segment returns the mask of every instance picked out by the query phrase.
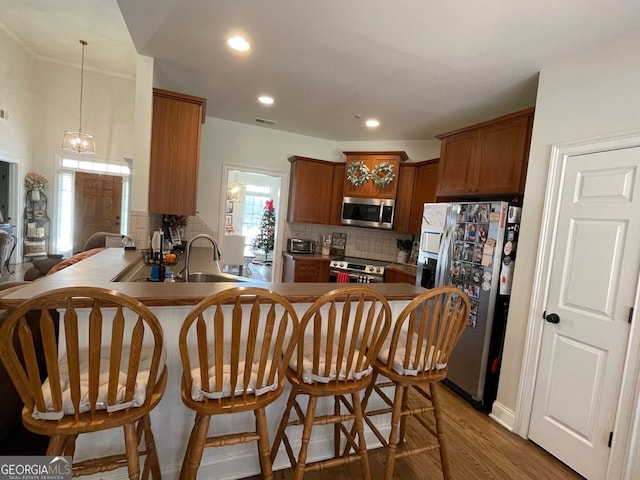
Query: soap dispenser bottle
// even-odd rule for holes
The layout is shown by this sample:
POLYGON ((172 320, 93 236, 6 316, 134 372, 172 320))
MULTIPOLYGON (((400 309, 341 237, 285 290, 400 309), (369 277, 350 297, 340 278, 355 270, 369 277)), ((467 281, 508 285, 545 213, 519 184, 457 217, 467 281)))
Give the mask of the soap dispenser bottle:
POLYGON ((153 254, 154 261, 155 260, 159 260, 160 258, 161 250, 160 252, 162 239, 161 236, 161 232, 162 231, 158 230, 154 231, 151 243, 151 247, 153 254))

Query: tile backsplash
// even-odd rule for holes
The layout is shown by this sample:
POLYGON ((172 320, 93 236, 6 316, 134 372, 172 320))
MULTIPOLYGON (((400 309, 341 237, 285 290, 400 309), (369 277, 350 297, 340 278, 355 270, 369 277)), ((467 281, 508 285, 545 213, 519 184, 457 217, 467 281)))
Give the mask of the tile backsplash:
MULTIPOLYGON (((151 214, 147 211, 131 210, 130 219, 129 233, 135 240, 137 248, 149 248, 148 241, 152 232, 161 227, 162 223, 162 215, 158 214, 151 214)), ((201 233, 211 234, 216 240, 218 236, 198 215, 188 218, 188 222, 184 229, 183 240, 188 240, 201 233)))
POLYGON ((356 227, 336 226, 328 226, 312 224, 300 224, 286 223, 284 230, 284 238, 308 238, 320 242, 323 235, 338 232, 347 234, 346 245, 346 255, 349 256, 395 262, 397 254, 397 239, 412 239, 411 234, 401 234, 397 232, 356 227))
MULTIPOLYGON (((349 256, 395 262, 397 255, 397 239, 410 239, 419 240, 408 234, 401 234, 397 232, 356 227, 336 226, 329 226, 313 224, 302 224, 284 223, 282 245, 286 247, 286 238, 311 238, 320 244, 322 236, 333 232, 346 233, 346 255, 349 256)), ((129 233, 134 239, 138 248, 149 248, 147 243, 152 231, 161 226, 162 216, 158 214, 150 214, 145 211, 131 210, 129 233)), ((200 233, 206 233, 218 239, 218 232, 212 230, 198 215, 189 218, 188 223, 184 230, 184 241, 189 239, 200 233)))

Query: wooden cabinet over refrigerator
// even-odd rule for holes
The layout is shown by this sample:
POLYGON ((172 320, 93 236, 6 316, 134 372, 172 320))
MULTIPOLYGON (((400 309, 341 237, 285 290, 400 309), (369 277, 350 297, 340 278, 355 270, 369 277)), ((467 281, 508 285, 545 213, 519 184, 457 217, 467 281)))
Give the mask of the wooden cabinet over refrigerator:
POLYGON ((510 195, 523 193, 527 167, 533 121, 534 109, 530 108, 482 123, 437 136, 441 141, 441 151, 437 193, 438 201, 464 196, 510 195))

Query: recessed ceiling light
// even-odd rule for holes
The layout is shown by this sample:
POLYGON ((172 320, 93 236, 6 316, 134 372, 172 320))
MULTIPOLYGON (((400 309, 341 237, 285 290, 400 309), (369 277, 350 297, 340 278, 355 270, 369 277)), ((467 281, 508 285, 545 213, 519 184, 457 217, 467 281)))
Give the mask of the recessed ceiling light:
POLYGON ((367 121, 366 119, 365 125, 370 128, 374 128, 378 127, 380 123, 378 120, 374 119, 368 119, 367 121))
POLYGON ((272 97, 264 95, 263 95, 259 97, 258 96, 258 101, 263 104, 267 105, 271 105, 274 103, 274 99, 272 97))
POLYGON ((235 36, 227 39, 227 44, 233 49, 237 51, 244 52, 250 50, 250 45, 248 41, 244 38, 240 36, 235 36))

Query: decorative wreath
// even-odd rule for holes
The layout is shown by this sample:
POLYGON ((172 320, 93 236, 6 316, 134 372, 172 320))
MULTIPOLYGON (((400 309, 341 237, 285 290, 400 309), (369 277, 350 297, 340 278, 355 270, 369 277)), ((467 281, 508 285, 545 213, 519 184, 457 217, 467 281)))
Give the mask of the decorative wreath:
POLYGON ((347 178, 354 186, 358 187, 363 185, 368 179, 371 175, 369 168, 365 164, 361 162, 353 162, 349 167, 346 173, 347 178))
POLYGON ((372 179, 374 184, 379 187, 383 187, 392 183, 395 178, 396 174, 393 170, 393 166, 387 162, 381 162, 374 167, 372 175, 372 179))

